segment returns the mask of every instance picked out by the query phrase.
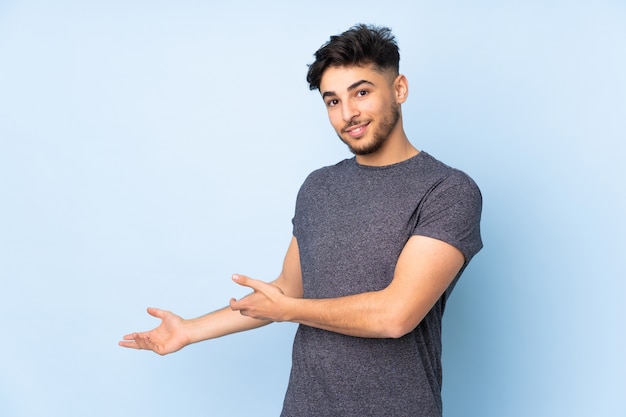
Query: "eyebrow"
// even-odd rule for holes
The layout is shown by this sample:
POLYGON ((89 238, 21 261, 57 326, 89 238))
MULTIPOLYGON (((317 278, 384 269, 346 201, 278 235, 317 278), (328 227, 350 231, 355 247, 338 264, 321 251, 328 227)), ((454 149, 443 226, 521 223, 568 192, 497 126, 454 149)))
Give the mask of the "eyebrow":
MULTIPOLYGON (((367 84, 375 87, 375 84, 370 81, 366 80, 360 80, 350 85, 347 89, 349 92, 354 90, 364 84, 367 84)), ((325 98, 331 96, 336 96, 337 94, 333 91, 327 91, 322 94, 322 98, 325 98)))

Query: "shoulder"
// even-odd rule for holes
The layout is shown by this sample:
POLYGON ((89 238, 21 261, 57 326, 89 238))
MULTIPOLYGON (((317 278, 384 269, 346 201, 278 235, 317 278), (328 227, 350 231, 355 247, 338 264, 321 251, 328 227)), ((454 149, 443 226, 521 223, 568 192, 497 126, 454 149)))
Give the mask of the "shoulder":
POLYGON ((434 188, 455 190, 457 192, 475 194, 480 197, 480 190, 477 184, 468 174, 461 170, 448 165, 435 158, 423 151, 419 153, 420 159, 416 165, 420 176, 430 177, 434 188))
POLYGON ((306 178, 304 184, 305 185, 313 183, 325 182, 331 179, 345 175, 347 175, 355 164, 354 157, 349 159, 345 159, 341 161, 336 164, 319 168, 311 172, 306 178))
POLYGON ((424 224, 439 225, 448 230, 462 230, 473 225, 477 227, 480 222, 483 202, 481 192, 475 181, 462 170, 449 166, 425 153, 422 160, 424 164, 419 174, 429 178, 426 192, 421 200, 420 219, 424 224))
POLYGON ((482 207, 482 197, 479 187, 469 175, 459 169, 453 168, 427 155, 429 161, 425 164, 430 166, 432 175, 429 189, 421 203, 418 222, 413 234, 430 237, 444 241, 458 248, 464 255, 467 263, 482 247, 482 241, 480 231, 480 226, 482 207))

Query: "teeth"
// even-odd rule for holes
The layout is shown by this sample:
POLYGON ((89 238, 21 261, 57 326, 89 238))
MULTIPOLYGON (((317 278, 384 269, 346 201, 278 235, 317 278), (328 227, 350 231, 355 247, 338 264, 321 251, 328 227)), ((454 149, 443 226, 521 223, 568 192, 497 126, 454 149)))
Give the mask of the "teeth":
POLYGON ((360 124, 362 125, 353 126, 349 128, 344 130, 344 132, 352 136, 357 136, 362 134, 365 130, 368 124, 360 124))

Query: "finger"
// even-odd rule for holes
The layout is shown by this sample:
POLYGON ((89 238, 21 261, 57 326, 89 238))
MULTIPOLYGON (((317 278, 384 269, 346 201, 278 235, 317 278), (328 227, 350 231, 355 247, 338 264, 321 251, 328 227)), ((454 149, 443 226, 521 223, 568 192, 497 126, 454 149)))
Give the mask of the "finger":
POLYGON ((141 340, 141 336, 137 333, 136 332, 134 333, 123 336, 123 340, 119 342, 120 346, 132 348, 136 349, 140 349, 142 348, 138 342, 141 340))
POLYGON ((156 344, 149 336, 139 335, 138 335, 134 342, 137 346, 138 350, 139 349, 151 350, 156 351, 156 344))
POLYGON ((262 281, 251 278, 244 275, 235 274, 231 277, 233 281, 240 285, 248 287, 256 291, 261 291, 264 285, 269 285, 262 281))
POLYGON ((236 311, 241 309, 241 303, 234 298, 231 298, 229 302, 229 303, 231 310, 236 311))
POLYGON ((246 316, 251 316, 250 313, 250 307, 246 302, 246 298, 248 297, 244 297, 244 298, 238 301, 234 298, 231 298, 230 303, 230 307, 232 311, 238 311, 241 315, 246 316))

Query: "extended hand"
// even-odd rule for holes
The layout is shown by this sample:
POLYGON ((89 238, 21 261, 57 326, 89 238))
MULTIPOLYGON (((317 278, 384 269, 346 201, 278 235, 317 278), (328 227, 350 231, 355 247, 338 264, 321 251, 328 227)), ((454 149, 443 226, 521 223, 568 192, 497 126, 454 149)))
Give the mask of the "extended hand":
POLYGON ((154 308, 148 308, 148 313, 157 318, 161 319, 160 325, 154 329, 146 332, 134 333, 123 336, 124 341, 120 341, 118 345, 129 348, 151 350, 158 354, 163 355, 177 351, 190 343, 184 327, 184 320, 180 317, 170 312, 154 308))
POLYGON ((285 313, 286 303, 289 299, 279 287, 262 281, 257 280, 241 275, 233 275, 233 281, 243 286, 251 288, 254 292, 238 301, 233 298, 230 301, 230 306, 233 311, 239 311, 242 315, 261 320, 268 320, 277 322, 286 320, 285 313))

